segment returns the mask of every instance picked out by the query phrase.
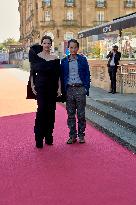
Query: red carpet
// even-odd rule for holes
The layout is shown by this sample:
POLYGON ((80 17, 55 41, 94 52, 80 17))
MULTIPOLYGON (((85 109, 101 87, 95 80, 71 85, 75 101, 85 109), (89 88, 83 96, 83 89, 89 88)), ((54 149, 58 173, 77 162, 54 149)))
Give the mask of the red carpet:
POLYGON ((126 150, 98 131, 94 128, 88 125, 86 131, 86 144, 80 144, 68 145, 65 143, 68 135, 68 130, 66 124, 66 113, 64 108, 58 105, 56 113, 56 123, 54 133, 54 146, 48 146, 46 144, 42 150, 36 150, 33 134, 33 128, 35 113, 31 113, 0 118, 0 190, 0 205, 136 205, 136 157, 126 150))

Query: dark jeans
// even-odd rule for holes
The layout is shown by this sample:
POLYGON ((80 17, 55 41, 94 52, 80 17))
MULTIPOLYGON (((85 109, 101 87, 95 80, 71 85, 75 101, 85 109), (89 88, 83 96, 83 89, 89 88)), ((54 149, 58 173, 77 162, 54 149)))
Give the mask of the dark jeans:
POLYGON ((42 140, 45 136, 45 138, 48 142, 52 142, 53 140, 52 134, 53 132, 55 119, 56 101, 56 96, 51 94, 52 95, 47 95, 47 94, 45 90, 44 91, 40 89, 38 90, 37 91, 37 104, 38 106, 36 116, 34 129, 35 135, 35 140, 38 141, 42 140))
POLYGON ((116 76, 117 68, 115 66, 112 66, 108 67, 108 70, 111 82, 111 90, 112 92, 116 92, 116 76))

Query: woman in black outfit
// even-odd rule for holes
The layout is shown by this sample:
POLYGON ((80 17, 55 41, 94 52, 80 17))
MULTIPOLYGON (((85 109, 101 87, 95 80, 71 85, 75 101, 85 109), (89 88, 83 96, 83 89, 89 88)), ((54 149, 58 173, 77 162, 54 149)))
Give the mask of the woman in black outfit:
POLYGON ((43 146, 43 140, 45 137, 45 143, 49 145, 53 145, 53 137, 52 135, 54 127, 55 117, 56 103, 57 95, 60 95, 59 83, 60 69, 60 61, 57 57, 57 56, 50 54, 50 50, 52 45, 52 41, 51 37, 47 36, 44 36, 41 40, 41 45, 35 45, 30 48, 29 55, 29 59, 31 66, 30 76, 31 86, 32 90, 36 97, 38 107, 37 110, 34 129, 36 143, 36 147, 38 148, 42 148, 43 146))

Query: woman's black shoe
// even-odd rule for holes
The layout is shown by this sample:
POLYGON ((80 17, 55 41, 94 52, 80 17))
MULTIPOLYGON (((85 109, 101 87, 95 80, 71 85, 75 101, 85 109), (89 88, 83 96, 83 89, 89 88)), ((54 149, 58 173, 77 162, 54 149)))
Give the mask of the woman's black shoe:
POLYGON ((36 141, 36 147, 39 148, 43 148, 43 141, 36 141))
POLYGON ((53 136, 49 136, 51 137, 45 138, 45 144, 49 145, 53 145, 53 136))
POLYGON ((45 144, 49 145, 53 145, 53 141, 47 141, 45 138, 45 144))

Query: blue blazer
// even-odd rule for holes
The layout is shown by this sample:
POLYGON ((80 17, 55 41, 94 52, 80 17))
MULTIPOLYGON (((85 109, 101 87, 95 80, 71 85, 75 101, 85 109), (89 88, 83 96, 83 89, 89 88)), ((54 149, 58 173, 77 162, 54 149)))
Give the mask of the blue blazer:
MULTIPOLYGON (((87 92, 87 93, 85 94, 89 96, 90 80, 90 74, 89 65, 85 56, 84 56, 77 54, 78 70, 79 76, 87 92)), ((67 86, 69 77, 69 56, 66 57, 61 60, 61 81, 62 87, 64 92, 66 93, 67 86)))

